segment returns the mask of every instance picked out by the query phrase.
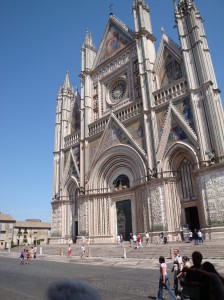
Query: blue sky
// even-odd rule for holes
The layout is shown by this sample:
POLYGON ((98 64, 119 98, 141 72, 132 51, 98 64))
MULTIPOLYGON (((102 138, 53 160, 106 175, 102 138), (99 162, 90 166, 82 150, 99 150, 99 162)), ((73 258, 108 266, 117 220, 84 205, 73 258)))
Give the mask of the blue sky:
MULTIPOLYGON (((51 208, 54 140, 54 131, 56 103, 59 87, 64 81, 66 70, 69 71, 71 83, 75 86, 80 86, 79 78, 81 61, 81 49, 87 29, 92 32, 94 44, 98 47, 109 17, 109 5, 113 3, 112 12, 125 24, 134 29, 132 13, 132 0, 37 0, 0 0, 0 35, 1 39, 0 54, 0 82, 1 90, 0 94, 1 108, 0 122, 1 136, 0 177, 1 190, 0 197, 0 212, 11 214, 16 220, 23 220, 27 218, 38 218, 44 221, 51 221, 51 208)), ((222 21, 224 16, 224 0, 196 0, 196 4, 202 15, 219 87, 224 91, 224 45, 222 21)), ((161 38, 161 26, 165 28, 166 33, 178 43, 173 14, 173 0, 147 0, 151 10, 153 31, 157 39, 156 49, 161 38)))

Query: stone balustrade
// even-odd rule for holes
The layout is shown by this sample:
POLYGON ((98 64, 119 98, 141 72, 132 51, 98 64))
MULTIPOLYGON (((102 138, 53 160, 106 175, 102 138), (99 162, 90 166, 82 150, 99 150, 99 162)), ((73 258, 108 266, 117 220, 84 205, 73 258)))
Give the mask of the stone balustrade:
MULTIPOLYGON (((118 111, 114 112, 114 113, 118 119, 122 122, 123 122, 132 118, 140 114, 140 113, 143 109, 143 106, 141 101, 133 103, 132 104, 118 111)), ((89 136, 92 136, 101 132, 105 129, 106 126, 109 119, 109 114, 108 116, 100 119, 89 125, 89 136)))
POLYGON ((154 101, 154 103, 156 106, 169 101, 172 100, 173 100, 187 93, 188 89, 187 83, 186 79, 182 79, 184 78, 181 79, 176 81, 171 84, 166 86, 166 87, 160 89, 153 93, 155 103, 154 101))
POLYGON ((80 131, 75 131, 75 132, 65 137, 64 142, 64 148, 70 147, 74 145, 79 143, 80 137, 80 131))

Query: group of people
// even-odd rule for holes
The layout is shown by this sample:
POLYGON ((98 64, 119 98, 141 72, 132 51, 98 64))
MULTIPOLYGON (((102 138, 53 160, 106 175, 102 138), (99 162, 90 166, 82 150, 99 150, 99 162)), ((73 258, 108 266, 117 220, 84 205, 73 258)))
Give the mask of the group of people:
POLYGON ((130 243, 130 247, 134 247, 136 249, 143 248, 141 237, 140 235, 136 235, 134 232, 134 234, 130 233, 129 238, 130 243))
POLYGON ((172 300, 180 299, 201 300, 224 300, 224 279, 216 270, 213 264, 209 262, 205 262, 202 264, 203 257, 201 253, 195 250, 192 254, 192 261, 193 265, 191 266, 189 258, 186 256, 181 257, 178 249, 174 249, 174 258, 172 271, 174 275, 173 290, 172 289, 169 282, 167 270, 167 266, 165 262, 165 258, 162 256, 159 257, 160 268, 159 291, 156 300, 163 300, 163 291, 165 287, 169 295, 172 300))
MULTIPOLYGON (((83 242, 81 246, 81 257, 82 259, 85 255, 86 250, 85 249, 85 243, 83 242)), ((70 244, 68 247, 68 252, 67 257, 70 258, 72 257, 72 249, 70 244)))
POLYGON ((25 248, 22 249, 20 256, 20 264, 22 265, 26 264, 30 264, 31 260, 31 258, 37 259, 36 258, 37 250, 37 248, 35 245, 34 247, 32 246, 30 250, 25 248))
POLYGON ((188 234, 189 238, 189 240, 190 242, 194 240, 195 245, 198 245, 203 243, 203 238, 202 233, 200 229, 196 230, 198 229, 194 229, 193 233, 191 230, 190 230, 188 234))

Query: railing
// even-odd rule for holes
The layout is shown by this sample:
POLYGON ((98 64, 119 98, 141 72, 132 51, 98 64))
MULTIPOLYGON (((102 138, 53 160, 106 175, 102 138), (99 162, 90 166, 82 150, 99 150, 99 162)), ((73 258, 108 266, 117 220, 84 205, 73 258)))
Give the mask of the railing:
MULTIPOLYGON (((127 107, 115 112, 114 113, 118 119, 122 122, 126 120, 128 120, 140 114, 140 113, 143 109, 143 106, 141 101, 140 101, 136 103, 133 103, 127 107)), ((103 131, 105 128, 109 119, 109 116, 102 118, 89 125, 89 136, 92 136, 103 131)))
POLYGON ((74 133, 69 135, 65 137, 64 142, 64 148, 66 148, 76 144, 79 143, 80 137, 80 131, 75 131, 74 133))
POLYGON ((187 81, 184 79, 180 79, 165 87, 160 89, 153 93, 154 98, 155 102, 155 105, 159 105, 179 97, 182 95, 187 93, 188 91, 187 81))

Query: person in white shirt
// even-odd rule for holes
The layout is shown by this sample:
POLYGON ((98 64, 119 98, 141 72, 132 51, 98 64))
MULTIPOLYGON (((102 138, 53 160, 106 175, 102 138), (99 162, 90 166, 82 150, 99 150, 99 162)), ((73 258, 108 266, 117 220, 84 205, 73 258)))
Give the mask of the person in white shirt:
POLYGON ((177 276, 182 270, 182 259, 179 253, 179 250, 178 249, 174 249, 174 260, 173 265, 172 272, 174 272, 174 290, 176 295, 178 295, 178 280, 177 276))

